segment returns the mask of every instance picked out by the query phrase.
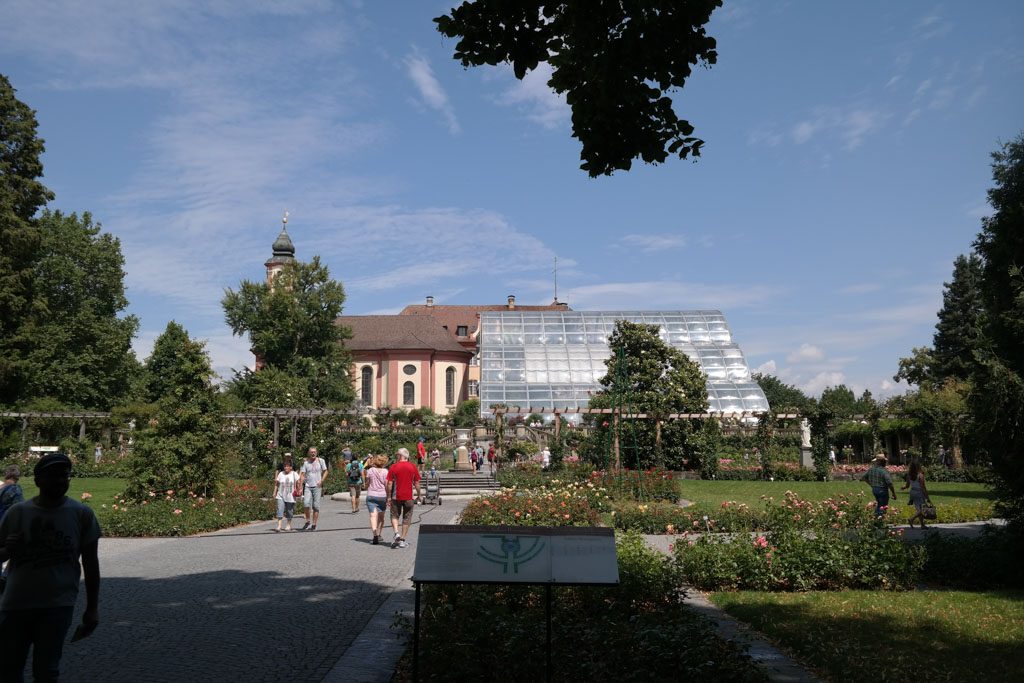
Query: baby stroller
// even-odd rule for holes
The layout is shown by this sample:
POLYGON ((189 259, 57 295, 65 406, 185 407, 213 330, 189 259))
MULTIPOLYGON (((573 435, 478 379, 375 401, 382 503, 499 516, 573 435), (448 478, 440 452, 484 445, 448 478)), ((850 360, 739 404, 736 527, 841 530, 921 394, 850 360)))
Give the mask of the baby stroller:
POLYGON ((425 484, 425 489, 424 504, 434 504, 441 505, 440 486, 440 473, 433 467, 426 473, 425 484))

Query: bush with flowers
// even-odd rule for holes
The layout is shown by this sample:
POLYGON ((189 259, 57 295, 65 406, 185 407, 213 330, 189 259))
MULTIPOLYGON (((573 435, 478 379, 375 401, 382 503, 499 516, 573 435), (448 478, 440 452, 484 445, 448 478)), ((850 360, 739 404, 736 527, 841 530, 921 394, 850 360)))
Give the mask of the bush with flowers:
POLYGON ((461 514, 461 524, 526 526, 596 526, 599 521, 599 512, 610 509, 607 493, 591 483, 565 482, 553 480, 550 485, 529 489, 503 489, 494 495, 475 499, 468 504, 461 514))
MULTIPOLYGON (((649 534, 674 533, 684 531, 734 532, 769 531, 788 527, 794 525, 804 530, 859 529, 874 523, 874 502, 862 493, 838 496, 820 501, 804 500, 789 490, 778 504, 772 497, 762 496, 763 505, 759 508, 732 501, 724 501, 719 508, 713 510, 702 507, 683 508, 664 502, 639 503, 631 502, 616 502, 612 518, 615 528, 635 530, 649 534)), ((890 507, 890 521, 897 521, 899 510, 890 507)))
POLYGON ((796 521, 763 534, 736 534, 718 535, 684 532, 673 544, 674 559, 687 582, 703 590, 737 590, 792 591, 853 589, 880 589, 895 590, 912 588, 925 561, 925 552, 920 546, 907 544, 901 539, 902 530, 888 529, 882 519, 856 531, 829 529, 808 533, 796 521))
POLYGON ((218 495, 205 497, 195 492, 176 491, 172 489, 161 491, 149 491, 140 501, 121 496, 115 497, 112 503, 95 504, 88 493, 82 493, 82 500, 92 507, 106 536, 118 537, 185 536, 214 530, 272 517, 274 509, 273 501, 265 500, 266 486, 246 481, 228 481, 218 495))

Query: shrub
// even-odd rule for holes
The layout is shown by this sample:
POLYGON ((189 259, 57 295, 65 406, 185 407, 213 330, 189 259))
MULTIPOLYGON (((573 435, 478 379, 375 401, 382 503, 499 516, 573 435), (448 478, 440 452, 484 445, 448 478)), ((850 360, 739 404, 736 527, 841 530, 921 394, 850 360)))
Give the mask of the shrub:
POLYGON ((876 526, 855 531, 820 531, 810 534, 791 526, 752 537, 746 533, 722 537, 703 533, 695 539, 685 536, 674 545, 674 556, 685 579, 702 590, 754 590, 769 591, 861 589, 908 589, 913 587, 925 559, 922 548, 903 543, 899 531, 886 530, 880 521, 876 526))
POLYGON ((266 486, 250 482, 229 481, 225 485, 223 493, 215 497, 205 498, 195 492, 151 491, 139 502, 120 496, 110 505, 92 506, 105 535, 115 537, 185 536, 214 530, 272 517, 274 512, 274 502, 260 497, 268 492, 266 486))
POLYGON ((971 590, 1020 587, 1024 586, 1024 574, 1020 569, 1024 561, 1024 538, 1013 529, 1000 529, 989 531, 976 538, 960 538, 938 534, 928 534, 923 544, 927 557, 923 573, 926 581, 933 582, 952 588, 959 588, 971 590))
MULTIPOLYGON (((763 680, 763 674, 735 645, 718 637, 711 626, 694 612, 680 608, 680 580, 674 562, 649 548, 637 534, 618 538, 619 587, 554 587, 553 664, 552 680, 685 680, 748 681, 763 680)), ((449 680, 491 680, 498 671, 505 680, 543 680, 545 659, 537 645, 544 632, 544 588, 512 585, 480 586, 434 585, 423 587, 420 641, 421 671, 441 672, 449 680), (479 647, 482 633, 487 639, 488 647, 479 647)), ((395 680, 408 681, 408 671, 400 671, 395 680)))
POLYGON ((596 526, 599 520, 598 514, 604 494, 595 487, 568 485, 559 487, 522 490, 504 489, 496 495, 475 499, 468 504, 461 514, 461 524, 525 526, 596 526))

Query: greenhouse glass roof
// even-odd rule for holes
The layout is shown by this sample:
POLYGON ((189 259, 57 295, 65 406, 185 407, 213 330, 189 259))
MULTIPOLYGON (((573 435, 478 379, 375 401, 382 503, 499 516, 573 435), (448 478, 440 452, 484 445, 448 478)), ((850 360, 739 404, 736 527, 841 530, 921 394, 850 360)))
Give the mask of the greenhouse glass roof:
POLYGON ((482 412, 486 414, 489 406, 496 404, 525 407, 574 408, 587 406, 590 393, 600 389, 599 381, 606 373, 605 361, 610 355, 608 340, 616 321, 620 319, 658 326, 662 340, 682 351, 698 364, 706 375, 710 412, 764 411, 769 408, 764 393, 751 376, 743 354, 735 342, 722 313, 715 310, 668 311, 514 311, 482 311, 478 342, 481 373, 479 392, 482 412))

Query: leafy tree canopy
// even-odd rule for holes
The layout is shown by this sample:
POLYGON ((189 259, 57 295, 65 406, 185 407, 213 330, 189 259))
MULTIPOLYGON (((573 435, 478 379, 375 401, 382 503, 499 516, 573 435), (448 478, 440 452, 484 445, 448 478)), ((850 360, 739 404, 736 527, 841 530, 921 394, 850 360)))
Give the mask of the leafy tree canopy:
POLYGON ((481 422, 480 413, 480 402, 478 398, 466 399, 452 412, 452 422, 454 427, 461 428, 466 428, 471 427, 481 422))
POLYGON ((843 384, 833 387, 828 387, 823 391, 818 403, 823 412, 830 413, 838 418, 849 417, 858 413, 858 403, 852 390, 843 384))
POLYGON ((132 498, 144 500, 150 491, 186 491, 208 496, 215 493, 224 468, 222 429, 216 390, 212 382, 214 375, 203 343, 191 339, 181 326, 172 321, 157 341, 147 364, 151 372, 158 366, 163 381, 164 393, 157 402, 157 409, 148 427, 141 431, 132 452, 130 463, 130 482, 125 492, 132 498))
POLYGON ((226 319, 235 336, 248 335, 254 352, 267 368, 275 368, 306 380, 308 394, 315 405, 348 405, 353 399, 353 389, 349 377, 349 357, 343 347, 343 342, 349 335, 347 330, 335 322, 342 310, 345 294, 341 283, 331 279, 327 268, 321 264, 318 256, 314 256, 311 262, 290 261, 276 277, 272 285, 243 281, 237 291, 228 289, 222 301, 226 319))
POLYGON ((899 369, 893 377, 894 381, 904 381, 909 384, 921 387, 932 386, 935 382, 935 362, 933 349, 929 347, 914 347, 911 357, 899 359, 899 369))
POLYGON ((944 285, 943 306, 939 312, 934 339, 934 375, 940 383, 951 378, 967 380, 972 373, 974 364, 974 353, 980 345, 983 307, 980 288, 981 260, 974 254, 967 256, 960 255, 955 261, 952 280, 944 285))
POLYGON ((20 330, 28 314, 32 300, 33 268, 40 242, 40 233, 33 220, 36 212, 54 196, 39 180, 43 171, 41 157, 44 150, 43 140, 36 136, 37 124, 34 111, 16 98, 14 89, 7 78, 0 73, 0 405, 12 405, 20 399, 24 383, 31 374, 23 354, 24 341, 20 338, 20 330))
POLYGON ((783 412, 794 411, 803 413, 810 409, 814 401, 798 388, 783 382, 773 375, 761 373, 753 373, 752 377, 759 385, 765 394, 772 412, 783 412))
POLYGON ((1007 516, 1024 524, 1024 342, 1024 232, 1024 133, 993 153, 993 186, 987 195, 994 214, 982 220, 982 229, 973 245, 982 263, 979 283, 985 312, 982 341, 969 400, 972 414, 979 429, 980 443, 992 458, 995 469, 1001 480, 1000 494, 1007 516))
POLYGON ((128 304, 124 291, 124 261, 119 241, 93 222, 90 213, 81 215, 44 211, 37 221, 42 233, 41 249, 33 270, 35 292, 32 312, 20 332, 29 371, 24 394, 29 397, 51 396, 68 406, 106 410, 126 398, 133 378, 140 369, 130 346, 139 326, 135 316, 121 316, 128 304))
POLYGON ((572 113, 573 136, 582 142, 581 167, 592 177, 629 169, 637 157, 648 163, 661 163, 670 155, 699 157, 704 141, 692 136, 694 127, 676 115, 668 91, 682 88, 696 64, 709 66, 717 62, 716 40, 704 32, 713 10, 721 6, 721 0, 659 0, 651 2, 622 2, 618 0, 564 0, 560 2, 485 0, 467 0, 444 16, 434 18, 440 32, 449 38, 459 38, 453 56, 466 67, 510 63, 518 80, 546 61, 553 69, 548 85, 558 94, 564 94, 572 113))
MULTIPOLYGON (((674 413, 700 413, 708 410, 706 378, 699 366, 682 352, 663 341, 659 336, 658 327, 619 320, 609 338, 610 358, 606 361, 607 373, 600 381, 603 388, 591 397, 590 406, 597 408, 619 407, 624 413, 645 413, 653 419, 623 420, 619 433, 623 464, 630 467, 648 466, 654 464, 681 468, 685 459, 694 462, 713 448, 716 426, 703 427, 684 420, 661 423, 656 418, 674 413)), ((595 427, 590 441, 600 449, 606 448, 611 439, 607 415, 590 418, 595 427)))

